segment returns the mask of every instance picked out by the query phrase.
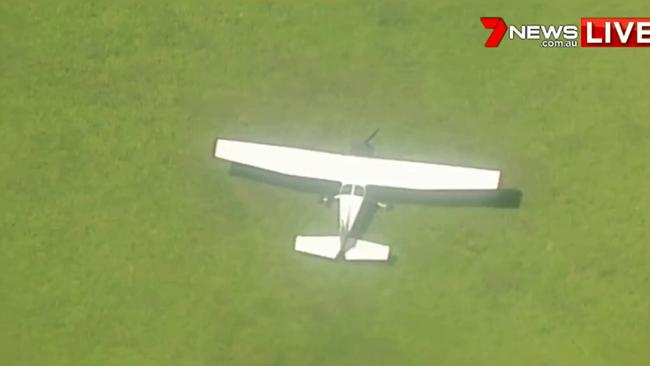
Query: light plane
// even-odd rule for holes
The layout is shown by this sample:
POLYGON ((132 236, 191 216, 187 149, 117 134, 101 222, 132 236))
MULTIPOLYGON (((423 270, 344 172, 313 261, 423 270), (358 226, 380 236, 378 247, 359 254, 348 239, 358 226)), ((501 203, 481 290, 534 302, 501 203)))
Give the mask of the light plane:
MULTIPOLYGON (((334 236, 297 236, 294 245, 296 251, 336 260, 340 256, 349 261, 387 261, 391 253, 389 246, 371 242, 353 236, 353 230, 363 204, 367 197, 366 190, 375 187, 393 188, 418 191, 483 190, 498 190, 501 171, 429 163, 387 159, 368 156, 372 154, 372 147, 369 143, 377 132, 376 130, 364 143, 353 148, 353 154, 344 154, 226 139, 218 139, 216 143, 215 156, 233 163, 268 171, 291 177, 302 178, 333 182, 339 185, 338 193, 330 197, 323 198, 323 202, 337 201, 339 233, 334 236)), ((373 202, 380 207, 387 207, 382 202, 373 202)))

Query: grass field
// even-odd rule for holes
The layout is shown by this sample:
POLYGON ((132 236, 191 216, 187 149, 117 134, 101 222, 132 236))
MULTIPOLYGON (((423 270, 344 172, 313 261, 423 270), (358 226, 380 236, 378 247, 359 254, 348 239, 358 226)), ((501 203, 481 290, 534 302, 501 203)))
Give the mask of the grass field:
POLYGON ((545 49, 533 42, 505 42, 497 49, 482 48, 488 33, 480 24, 479 16, 501 16, 511 23, 578 23, 581 16, 650 16, 647 0, 632 0, 610 6, 586 1, 400 1, 283 1, 88 2, 52 1, 0 3, 0 148, 0 360, 7 365, 645 365, 650 361, 650 229, 650 126, 649 53, 642 49, 545 49), (318 197, 228 176, 228 165, 211 157, 215 137, 222 136, 340 150, 379 127, 377 155, 502 168, 504 187, 521 189, 525 196, 520 210, 402 206, 376 215, 366 238, 391 245, 398 260, 390 265, 354 265, 297 255, 291 248, 295 234, 326 234, 335 231, 334 210, 315 204, 318 197))

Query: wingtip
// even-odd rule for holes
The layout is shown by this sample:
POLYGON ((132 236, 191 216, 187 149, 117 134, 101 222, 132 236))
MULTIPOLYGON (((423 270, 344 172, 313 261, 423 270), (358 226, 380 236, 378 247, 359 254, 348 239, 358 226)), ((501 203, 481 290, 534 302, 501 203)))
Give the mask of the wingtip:
POLYGON ((223 153, 224 153, 223 149, 225 148, 224 145, 225 141, 227 141, 226 139, 219 137, 218 136, 215 140, 214 149, 214 157, 219 158, 223 158, 223 153))
POLYGON ((218 150, 220 138, 218 137, 217 137, 214 142, 213 151, 213 157, 218 157, 218 150))

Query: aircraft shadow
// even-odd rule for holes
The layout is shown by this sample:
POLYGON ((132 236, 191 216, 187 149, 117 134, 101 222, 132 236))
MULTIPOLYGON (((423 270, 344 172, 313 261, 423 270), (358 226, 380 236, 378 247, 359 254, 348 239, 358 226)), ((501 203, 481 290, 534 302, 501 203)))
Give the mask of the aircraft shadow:
POLYGON ((402 190, 389 189, 373 187, 369 187, 366 193, 367 199, 361 209, 353 230, 353 234, 357 237, 363 237, 367 230, 374 216, 379 209, 375 202, 380 202, 392 205, 413 204, 430 206, 435 207, 480 207, 495 208, 516 209, 520 207, 523 197, 522 191, 518 189, 503 189, 495 191, 421 191, 413 192, 402 190))
POLYGON ((366 193, 368 199, 394 205, 403 204, 413 204, 443 207, 476 207, 509 208, 514 209, 520 207, 523 197, 523 192, 517 189, 481 190, 437 191, 430 190, 424 191, 419 191, 389 188, 369 186, 366 193))

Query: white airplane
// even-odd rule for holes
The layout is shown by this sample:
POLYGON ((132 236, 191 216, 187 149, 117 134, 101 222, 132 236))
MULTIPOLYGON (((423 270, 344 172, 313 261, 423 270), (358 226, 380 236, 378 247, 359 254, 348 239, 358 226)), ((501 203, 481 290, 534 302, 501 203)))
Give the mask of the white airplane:
MULTIPOLYGON (((338 193, 331 198, 338 201, 339 234, 335 236, 297 236, 294 247, 296 251, 331 259, 335 259, 342 254, 345 260, 378 261, 389 260, 390 250, 388 246, 359 239, 350 235, 357 219, 366 195, 366 188, 372 186, 413 190, 498 190, 501 171, 418 162, 394 160, 365 156, 342 154, 225 139, 217 139, 215 156, 233 163, 300 178, 306 178, 334 182, 340 185, 338 193)), ((377 132, 376 130, 364 143, 366 150, 371 149, 369 142, 377 132)), ((376 202, 379 207, 387 207, 383 203, 376 202)))

